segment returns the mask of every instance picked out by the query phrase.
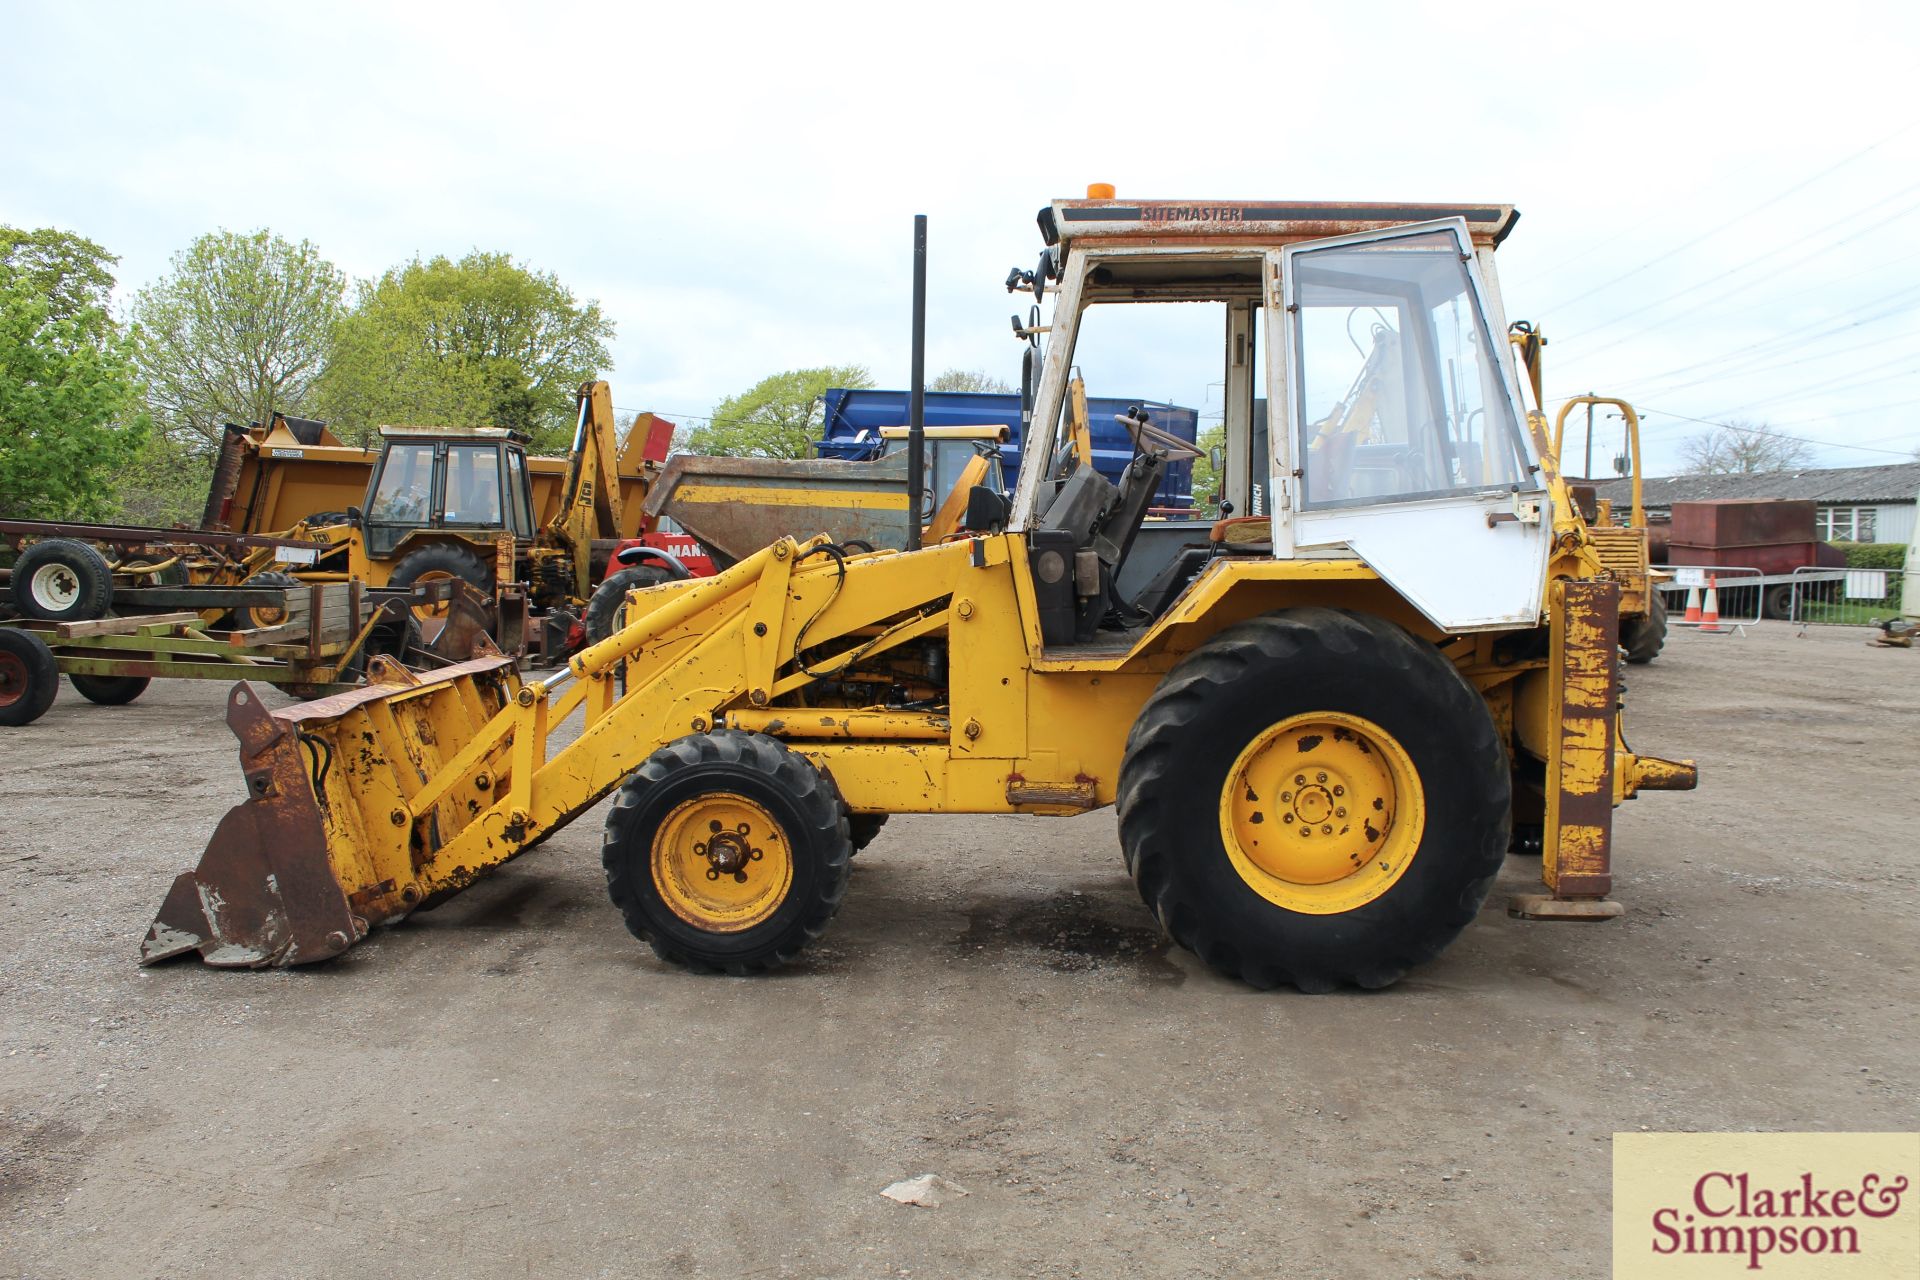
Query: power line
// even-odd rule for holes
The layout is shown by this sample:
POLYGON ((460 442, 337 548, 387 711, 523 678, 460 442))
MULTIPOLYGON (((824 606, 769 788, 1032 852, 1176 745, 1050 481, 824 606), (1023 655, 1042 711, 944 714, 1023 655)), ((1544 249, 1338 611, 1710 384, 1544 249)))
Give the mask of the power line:
MULTIPOLYGON (((1584 350, 1575 358, 1586 359, 1635 339, 1651 329, 1674 323, 1705 308, 1768 282, 1778 274, 1835 251, 1880 228, 1920 210, 1920 203, 1914 203, 1878 222, 1838 239, 1824 244, 1788 263, 1769 276, 1743 283, 1638 329, 1633 333, 1584 350)), ((1654 302, 1645 304, 1590 327, 1589 334, 1666 305, 1727 277, 1749 269, 1792 247, 1795 242, 1789 242, 1699 283, 1654 302)), ((1858 211, 1800 238, 1819 236, 1858 215, 1858 211)), ((1920 183, 1898 194, 1905 195, 1920 189, 1920 183)), ((1881 263, 1870 269, 1880 271, 1890 264, 1881 263)))
POLYGON ((1658 413, 1664 416, 1713 427, 1724 428, 1764 437, 1807 444, 1825 448, 1837 448, 1911 459, 1911 451, 1880 449, 1863 445, 1843 443, 1811 437, 1790 434, 1757 427, 1689 416, 1646 405, 1646 413, 1658 413))
POLYGON ((1910 131, 1919 121, 1911 121, 1895 132, 1848 156, 1766 200, 1667 252, 1647 261, 1620 275, 1601 283, 1549 310, 1554 310, 1582 300, 1628 279, 1693 247, 1793 195, 1910 131))

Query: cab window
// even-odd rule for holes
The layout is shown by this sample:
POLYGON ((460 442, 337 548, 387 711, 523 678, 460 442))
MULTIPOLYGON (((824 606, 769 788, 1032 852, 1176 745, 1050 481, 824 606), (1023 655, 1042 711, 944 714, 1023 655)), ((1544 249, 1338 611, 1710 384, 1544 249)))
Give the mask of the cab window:
POLYGON ((434 449, 431 443, 393 445, 387 452, 379 481, 367 511, 367 519, 371 522, 427 524, 431 499, 434 449))
POLYGON ((1296 409, 1306 506, 1335 507, 1505 489, 1520 484, 1533 488, 1519 430, 1497 361, 1501 357, 1479 312, 1457 241, 1450 233, 1438 232, 1294 253, 1296 409))
POLYGON ((445 496, 444 519, 447 523, 499 528, 502 524, 501 483, 498 449, 492 445, 455 444, 449 447, 445 496))

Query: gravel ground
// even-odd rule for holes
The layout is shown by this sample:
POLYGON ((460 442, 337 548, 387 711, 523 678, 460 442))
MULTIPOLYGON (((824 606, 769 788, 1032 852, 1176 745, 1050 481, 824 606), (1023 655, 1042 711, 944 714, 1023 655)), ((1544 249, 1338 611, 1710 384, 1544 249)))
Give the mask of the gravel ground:
POLYGON ((192 963, 141 971, 135 949, 164 892, 242 789, 217 687, 159 683, 131 708, 95 708, 68 690, 39 724, 0 736, 0 1274, 40 1277, 306 1276, 345 1269, 417 1276, 1114 1276, 1600 1277, 1608 1273, 1610 1134, 1622 1129, 1912 1129, 1920 1090, 1915 753, 1920 653, 1869 649, 1862 632, 1765 625, 1743 639, 1677 635, 1658 664, 1632 672, 1634 742, 1657 754, 1698 756, 1704 783, 1694 796, 1652 794, 1619 812, 1616 871, 1626 917, 1600 927, 1511 922, 1503 903, 1538 873, 1515 857, 1480 918, 1441 960, 1386 993, 1259 994, 1216 978, 1160 937, 1123 874, 1110 812, 1069 819, 897 819, 859 860, 845 909, 803 965, 767 979, 698 978, 663 968, 626 934, 603 894, 595 813, 479 887, 311 972, 216 972, 192 963), (931 1211, 881 1199, 882 1186, 929 1171, 971 1193, 931 1211))

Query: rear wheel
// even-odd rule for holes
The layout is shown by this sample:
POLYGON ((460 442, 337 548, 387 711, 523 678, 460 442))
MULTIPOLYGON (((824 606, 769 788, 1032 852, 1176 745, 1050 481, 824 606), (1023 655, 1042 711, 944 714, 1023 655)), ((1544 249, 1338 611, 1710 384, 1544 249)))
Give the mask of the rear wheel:
MULTIPOLYGON (((460 544, 440 543, 422 547, 408 554, 397 563, 388 583, 390 587, 409 588, 417 584, 460 578, 488 595, 493 591, 493 567, 473 549, 460 544)), ((447 605, 423 605, 413 609, 427 640, 435 639, 445 625, 448 609, 447 605)))
POLYGON ((1502 863, 1509 841, 1511 783, 1505 750, 1484 700, 1436 650, 1391 623, 1368 615, 1317 608, 1283 611, 1228 628, 1179 664, 1145 706, 1129 736, 1117 794, 1121 839, 1136 886, 1169 934, 1218 971, 1264 989, 1284 982, 1315 993, 1346 983, 1372 988, 1387 986, 1437 954, 1473 920, 1502 863))
POLYGON ((641 565, 622 569, 606 578, 594 592, 585 610, 585 632, 588 645, 608 639, 618 628, 628 593, 633 590, 658 585, 671 579, 671 574, 663 567, 655 565, 641 565))
MULTIPOLYGON (((257 604, 240 607, 235 613, 237 628, 246 630, 271 628, 285 624, 290 616, 290 609, 278 604, 257 604)), ((248 588, 284 589, 300 589, 304 584, 292 575, 283 571, 267 570, 254 574, 241 585, 248 588)))
POLYGON ((856 852, 865 848, 875 839, 886 824, 890 815, 883 813, 850 813, 847 818, 852 846, 856 852))
POLYGON ((11 582, 13 602, 21 614, 36 619, 58 622, 84 621, 105 617, 112 603, 112 573, 103 555, 90 544, 71 539, 57 538, 37 542, 26 548, 15 561, 11 582))
POLYGON ((1625 649, 1627 662, 1635 664, 1650 663, 1662 650, 1667 632, 1667 611, 1659 592, 1650 588, 1648 592, 1649 605, 1648 614, 1626 620, 1622 627, 1621 644, 1625 649))
POLYGON ((633 935, 647 941, 661 959, 699 971, 722 971, 742 976, 785 965, 822 932, 844 897, 852 851, 839 793, 827 775, 771 737, 729 730, 685 736, 659 749, 623 784, 606 826, 602 852, 609 892, 633 935))
POLYGON ((74 673, 68 677, 77 692, 90 701, 98 705, 115 706, 131 703, 147 689, 151 682, 150 677, 132 676, 105 676, 74 673))
POLYGON ((57 662, 44 642, 31 632, 13 628, 0 628, 0 726, 23 726, 36 720, 51 707, 57 694, 59 681, 57 662))

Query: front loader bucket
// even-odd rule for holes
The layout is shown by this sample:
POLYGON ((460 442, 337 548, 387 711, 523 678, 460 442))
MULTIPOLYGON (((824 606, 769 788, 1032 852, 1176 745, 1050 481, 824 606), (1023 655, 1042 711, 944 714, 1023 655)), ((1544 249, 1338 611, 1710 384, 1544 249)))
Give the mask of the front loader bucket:
POLYGON ((371 926, 401 918, 429 899, 465 887, 487 867, 442 867, 435 855, 471 816, 493 802, 489 790, 507 775, 505 760, 486 757, 427 802, 415 804, 426 786, 513 697, 519 685, 509 658, 487 655, 418 677, 378 659, 380 683, 269 713, 257 686, 242 681, 229 696, 226 721, 237 737, 249 798, 223 816, 196 869, 177 877, 141 947, 141 962, 146 965, 197 950, 208 964, 224 967, 265 967, 312 963, 337 955, 365 936, 371 926))

